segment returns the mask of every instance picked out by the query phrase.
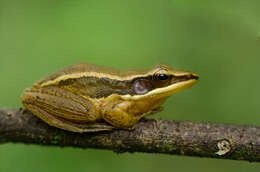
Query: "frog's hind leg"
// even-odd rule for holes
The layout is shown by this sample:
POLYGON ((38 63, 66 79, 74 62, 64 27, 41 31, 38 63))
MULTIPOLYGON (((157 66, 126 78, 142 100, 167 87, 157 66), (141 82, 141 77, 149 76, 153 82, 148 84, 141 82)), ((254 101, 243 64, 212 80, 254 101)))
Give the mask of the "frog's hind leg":
POLYGON ((103 123, 97 123, 101 119, 99 114, 96 110, 95 107, 91 101, 80 96, 74 94, 65 90, 53 87, 47 87, 49 88, 31 89, 27 89, 24 93, 22 97, 22 102, 26 108, 39 118, 41 119, 50 125, 56 127, 66 130, 74 132, 93 132, 97 131, 110 130, 113 128, 111 125, 103 123))
POLYGON ((89 132, 106 131, 114 129, 112 128, 114 127, 110 125, 105 123, 90 123, 80 124, 66 120, 50 114, 42 109, 37 107, 38 106, 32 107, 30 107, 34 105, 27 105, 27 108, 30 109, 31 112, 44 121, 50 125, 58 128, 74 132, 80 132, 78 133, 89 132), (41 113, 41 115, 36 115, 39 113, 41 113), (35 111, 33 110, 31 109, 35 109, 35 111))

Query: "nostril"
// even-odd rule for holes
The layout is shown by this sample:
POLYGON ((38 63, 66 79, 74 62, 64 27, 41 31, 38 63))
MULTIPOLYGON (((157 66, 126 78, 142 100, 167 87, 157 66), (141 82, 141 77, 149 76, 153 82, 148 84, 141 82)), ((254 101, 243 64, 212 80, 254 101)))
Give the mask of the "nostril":
POLYGON ((195 73, 190 72, 192 73, 190 73, 190 78, 193 79, 197 79, 198 80, 199 79, 199 75, 195 73))
POLYGON ((197 75, 192 75, 192 79, 194 79, 198 80, 199 78, 199 76, 197 75))
POLYGON ((195 79, 198 80, 199 78, 200 77, 196 74, 192 74, 190 77, 191 79, 195 79))

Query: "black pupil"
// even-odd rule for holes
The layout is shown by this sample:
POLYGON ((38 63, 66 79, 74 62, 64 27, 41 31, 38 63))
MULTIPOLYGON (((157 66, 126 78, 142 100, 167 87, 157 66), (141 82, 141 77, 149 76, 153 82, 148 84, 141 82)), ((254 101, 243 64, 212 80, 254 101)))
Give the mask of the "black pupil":
POLYGON ((159 74, 158 77, 158 79, 163 80, 167 80, 168 79, 168 75, 164 74, 159 74))

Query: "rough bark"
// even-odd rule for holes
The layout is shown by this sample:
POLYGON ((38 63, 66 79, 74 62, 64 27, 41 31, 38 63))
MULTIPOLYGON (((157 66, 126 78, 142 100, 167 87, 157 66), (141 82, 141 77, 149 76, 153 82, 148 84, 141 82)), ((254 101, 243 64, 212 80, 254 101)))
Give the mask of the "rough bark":
POLYGON ((52 127, 42 121, 26 110, 1 109, 0 112, 0 143, 17 142, 31 144, 59 146, 63 147, 68 146, 73 147, 88 148, 107 149, 112 150, 118 153, 129 152, 139 152, 156 153, 173 154, 226 159, 241 160, 260 162, 260 127, 253 126, 231 125, 223 124, 205 123, 182 121, 176 121, 153 119, 147 119, 141 120, 133 131, 119 130, 91 133, 75 133, 69 132, 52 127))

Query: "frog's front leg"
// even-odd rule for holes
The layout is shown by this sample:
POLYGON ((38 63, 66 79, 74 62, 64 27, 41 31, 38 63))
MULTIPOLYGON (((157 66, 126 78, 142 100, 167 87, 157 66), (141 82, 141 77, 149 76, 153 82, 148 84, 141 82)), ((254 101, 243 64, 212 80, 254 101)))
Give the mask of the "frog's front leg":
POLYGON ((135 114, 131 108, 134 108, 131 101, 120 100, 120 101, 113 102, 115 101, 108 102, 103 105, 102 116, 103 119, 117 128, 127 129, 131 130, 134 129, 135 124, 139 121, 142 116, 141 114, 135 114))

